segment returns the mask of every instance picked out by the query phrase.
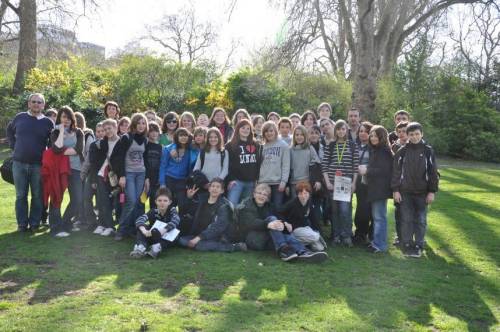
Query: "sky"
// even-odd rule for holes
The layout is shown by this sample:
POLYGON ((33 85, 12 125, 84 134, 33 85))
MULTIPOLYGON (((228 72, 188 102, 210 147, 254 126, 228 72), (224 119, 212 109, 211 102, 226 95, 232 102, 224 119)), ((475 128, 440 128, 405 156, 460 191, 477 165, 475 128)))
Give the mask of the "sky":
MULTIPOLYGON (((273 42, 281 29, 285 20, 284 12, 278 8, 271 6, 269 0, 238 0, 229 18, 231 0, 168 0, 164 1, 156 0, 143 0, 139 1, 127 0, 110 0, 102 1, 98 12, 87 17, 80 19, 75 29, 79 41, 90 42, 101 45, 106 47, 106 56, 112 54, 113 49, 121 48, 131 41, 144 35, 146 25, 153 25, 160 20, 163 15, 176 13, 183 7, 193 6, 200 21, 211 21, 219 26, 219 39, 217 47, 219 51, 215 56, 220 61, 224 61, 229 50, 232 40, 238 41, 240 45, 232 58, 237 66, 248 57, 249 53, 266 43, 273 42)), ((146 46, 154 47, 155 51, 162 52, 162 47, 152 43, 146 46)))

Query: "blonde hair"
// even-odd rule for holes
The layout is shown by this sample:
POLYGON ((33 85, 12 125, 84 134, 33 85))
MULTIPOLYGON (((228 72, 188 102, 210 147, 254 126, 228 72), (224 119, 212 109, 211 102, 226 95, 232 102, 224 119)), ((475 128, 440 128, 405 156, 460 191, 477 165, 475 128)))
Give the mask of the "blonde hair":
POLYGON ((301 131, 303 136, 304 136, 304 142, 301 144, 299 145, 303 148, 308 148, 309 146, 309 141, 308 132, 306 127, 302 125, 298 125, 294 130, 293 133, 292 142, 292 146, 296 146, 298 145, 296 141, 296 133, 297 131, 301 131))
POLYGON ((265 133, 271 130, 273 130, 275 134, 275 139, 277 139, 279 134, 278 133, 278 129, 276 125, 273 121, 269 120, 264 123, 262 127, 262 138, 264 143, 268 143, 265 133))
POLYGON ((179 119, 179 127, 182 127, 182 122, 183 118, 187 117, 191 119, 192 123, 192 128, 185 128, 187 129, 191 132, 193 132, 195 128, 196 124, 196 121, 194 116, 193 113, 189 112, 190 111, 186 111, 182 113, 179 119))

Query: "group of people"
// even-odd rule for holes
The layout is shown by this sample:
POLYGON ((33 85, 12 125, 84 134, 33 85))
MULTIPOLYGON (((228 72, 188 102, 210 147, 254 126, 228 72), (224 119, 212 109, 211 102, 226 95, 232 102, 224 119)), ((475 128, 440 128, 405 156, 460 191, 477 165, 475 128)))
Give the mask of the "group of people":
POLYGON ((277 113, 250 114, 244 109, 236 110, 231 119, 223 108, 214 108, 211 115, 169 112, 161 118, 152 110, 122 117, 117 102, 108 101, 103 108, 105 119, 98 123, 94 131, 86 127, 85 117, 68 106, 45 110, 44 95, 35 92, 28 97, 28 111, 18 113, 8 126, 7 135, 12 151, 12 169, 16 193, 15 209, 19 232, 37 231, 46 220, 54 237, 66 237, 84 227, 101 236, 113 236, 116 241, 135 236, 136 242, 130 255, 134 257, 157 257, 162 250, 177 245, 201 251, 219 251, 274 250, 283 261, 300 260, 319 262, 327 259, 326 246, 366 246, 370 252, 377 254, 388 250, 387 201, 392 197, 395 205, 396 242, 406 256, 420 257, 425 243, 427 205, 433 202, 439 179, 433 150, 423 139, 423 127, 402 110, 395 113, 395 129, 389 134, 385 127, 361 120, 359 109, 348 109, 347 120, 332 120, 332 107, 327 103, 320 104, 316 110, 282 117, 277 113), (66 189, 69 193, 69 203, 61 214, 61 206, 66 189), (328 224, 331 228, 328 245, 324 239, 328 224), (357 202, 353 219, 353 194, 357 202), (31 193, 30 209, 27 201, 29 189, 31 193))

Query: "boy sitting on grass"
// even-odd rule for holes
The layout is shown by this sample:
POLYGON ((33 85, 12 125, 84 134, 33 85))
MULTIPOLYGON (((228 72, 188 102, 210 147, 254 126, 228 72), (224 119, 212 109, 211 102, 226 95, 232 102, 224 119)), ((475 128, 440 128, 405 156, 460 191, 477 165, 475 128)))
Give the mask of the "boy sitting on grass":
POLYGON ((172 195, 169 189, 165 188, 161 188, 157 190, 155 202, 157 207, 152 209, 147 213, 139 217, 135 223, 137 230, 137 240, 133 250, 129 255, 135 258, 140 258, 146 255, 156 258, 162 250, 173 243, 162 239, 162 237, 165 233, 169 232, 178 227, 180 220, 179 216, 175 207, 171 206, 172 200, 172 195), (167 225, 162 229, 152 228, 156 221, 161 221, 167 225), (151 246, 150 251, 145 251, 149 246, 151 246))
POLYGON ((439 177, 434 154, 432 147, 424 142, 423 137, 423 130, 421 124, 413 122, 408 124, 406 131, 408 136, 408 142, 398 150, 394 157, 394 164, 391 185, 393 192, 394 202, 400 204, 400 221, 402 250, 405 256, 413 257, 417 258, 421 257, 425 241, 425 236, 427 225, 427 206, 433 202, 438 188, 439 177))

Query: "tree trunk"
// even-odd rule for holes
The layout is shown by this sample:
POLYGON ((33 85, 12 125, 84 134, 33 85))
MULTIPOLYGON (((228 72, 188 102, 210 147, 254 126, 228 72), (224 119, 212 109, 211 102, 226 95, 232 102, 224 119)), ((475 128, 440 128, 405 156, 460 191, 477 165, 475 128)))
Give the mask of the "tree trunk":
POLYGON ((373 32, 374 24, 374 19, 373 0, 371 1, 358 1, 358 22, 359 28, 358 39, 356 44, 357 48, 356 57, 356 70, 353 77, 353 93, 352 98, 353 106, 359 109, 364 118, 370 119, 374 114, 375 109, 376 89, 376 61, 374 51, 374 36, 373 32))
POLYGON ((13 87, 13 94, 21 94, 24 90, 24 83, 27 73, 36 66, 37 54, 37 35, 36 0, 20 0, 19 9, 20 30, 19 35, 19 44, 18 59, 16 75, 13 87))

